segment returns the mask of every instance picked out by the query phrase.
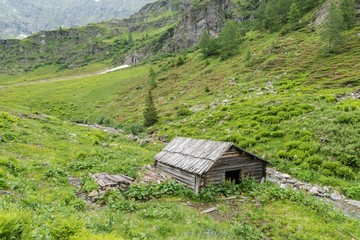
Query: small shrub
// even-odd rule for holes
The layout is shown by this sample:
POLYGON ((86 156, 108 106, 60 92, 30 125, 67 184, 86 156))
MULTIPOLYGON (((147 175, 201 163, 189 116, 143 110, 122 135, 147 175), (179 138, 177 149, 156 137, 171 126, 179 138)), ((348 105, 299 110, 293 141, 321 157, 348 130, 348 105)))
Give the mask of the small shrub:
POLYGON ((50 225, 50 232, 53 238, 53 239, 64 240, 70 239, 74 236, 76 235, 80 235, 81 237, 81 233, 84 229, 85 224, 81 221, 76 219, 76 218, 72 216, 68 218, 56 218, 54 222, 50 225))
POLYGON ((307 158, 306 159, 306 160, 308 163, 310 167, 311 168, 315 170, 318 170, 319 166, 322 164, 323 160, 320 156, 316 155, 312 155, 314 156, 311 156, 307 158))
POLYGON ((353 171, 350 167, 344 166, 342 166, 336 169, 336 175, 342 178, 348 179, 349 180, 354 179, 355 175, 353 171))
POLYGON ((65 171, 59 168, 51 167, 53 168, 51 168, 46 171, 45 170, 44 176, 45 178, 56 177, 66 176, 67 175, 65 171))
POLYGON ((189 116, 193 113, 188 109, 184 108, 181 108, 177 110, 176 114, 178 117, 182 117, 189 116))
POLYGON ((89 193, 93 191, 98 189, 99 188, 98 184, 94 181, 95 180, 89 177, 86 177, 81 180, 81 187, 82 191, 87 192, 85 193, 89 193))
POLYGON ((169 204, 163 203, 155 204, 157 203, 152 203, 151 205, 142 210, 142 215, 144 218, 157 219, 165 219, 169 220, 176 219, 177 221, 181 221, 183 219, 183 215, 173 206, 169 204))
POLYGON ((352 186, 350 187, 342 187, 342 189, 345 195, 350 198, 360 200, 360 186, 352 186))
POLYGON ((255 227, 252 226, 245 223, 241 223, 235 222, 232 226, 232 230, 233 234, 236 239, 253 240, 260 240, 265 238, 265 237, 261 231, 255 227))
POLYGON ((0 239, 31 239, 29 238, 30 228, 30 218, 28 214, 20 212, 10 212, 12 213, 5 212, 1 212, 0 210, 0 239))
POLYGON ((145 129, 142 123, 140 122, 133 122, 135 123, 131 123, 125 126, 124 130, 131 133, 135 135, 140 135, 138 134, 144 133, 145 129))
POLYGON ((270 135, 271 137, 276 138, 280 138, 284 136, 285 134, 286 133, 282 130, 276 130, 278 131, 271 132, 270 135))

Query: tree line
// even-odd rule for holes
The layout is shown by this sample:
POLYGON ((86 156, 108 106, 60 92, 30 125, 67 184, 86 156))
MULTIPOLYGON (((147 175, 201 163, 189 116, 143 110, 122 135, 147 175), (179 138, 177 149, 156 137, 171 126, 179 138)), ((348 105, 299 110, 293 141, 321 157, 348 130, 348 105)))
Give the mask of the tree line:
MULTIPOLYGON (((236 22, 232 20, 228 20, 217 37, 210 36, 208 29, 205 30, 200 37, 199 47, 204 57, 219 56, 224 59, 236 54, 242 41, 247 31, 252 30, 259 30, 269 32, 281 30, 285 32, 289 31, 293 31, 306 26, 308 22, 302 22, 302 18, 310 11, 324 3, 325 0, 239 0, 240 11, 251 20, 244 22, 236 22), (251 9, 253 16, 249 12, 251 9)), ((321 36, 323 44, 322 53, 327 55, 336 52, 343 42, 342 31, 352 28, 354 26, 356 15, 355 0, 341 0, 339 1, 331 0, 328 7, 328 12, 322 27, 321 36)))

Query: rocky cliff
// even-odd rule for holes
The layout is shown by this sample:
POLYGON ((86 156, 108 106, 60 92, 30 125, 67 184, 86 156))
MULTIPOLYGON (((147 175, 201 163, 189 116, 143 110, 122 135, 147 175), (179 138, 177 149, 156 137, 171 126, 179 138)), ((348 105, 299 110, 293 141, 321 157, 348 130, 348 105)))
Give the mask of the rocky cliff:
POLYGON ((229 0, 212 0, 208 1, 200 2, 197 4, 193 4, 190 10, 186 12, 174 30, 174 35, 169 40, 164 49, 167 51, 176 51, 193 46, 197 44, 201 35, 204 30, 209 31, 210 35, 217 36, 224 25, 227 19, 238 19, 239 17, 237 11, 237 4, 229 0))

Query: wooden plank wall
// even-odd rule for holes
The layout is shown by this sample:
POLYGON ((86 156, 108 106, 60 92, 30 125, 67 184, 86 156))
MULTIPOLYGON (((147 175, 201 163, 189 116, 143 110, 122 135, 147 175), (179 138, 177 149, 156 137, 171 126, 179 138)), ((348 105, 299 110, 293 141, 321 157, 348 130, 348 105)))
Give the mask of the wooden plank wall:
POLYGON ((253 157, 245 153, 241 153, 236 149, 232 148, 226 152, 209 170, 205 175, 205 179, 206 183, 210 182, 216 184, 223 182, 225 179, 225 171, 240 170, 243 178, 248 177, 252 177, 261 182, 262 177, 265 177, 266 165, 263 161, 253 159, 253 157))
POLYGON ((174 167, 172 166, 167 165, 160 162, 157 162, 156 164, 156 168, 160 170, 173 177, 175 180, 188 186, 195 191, 196 191, 196 185, 195 178, 195 174, 190 173, 174 167))

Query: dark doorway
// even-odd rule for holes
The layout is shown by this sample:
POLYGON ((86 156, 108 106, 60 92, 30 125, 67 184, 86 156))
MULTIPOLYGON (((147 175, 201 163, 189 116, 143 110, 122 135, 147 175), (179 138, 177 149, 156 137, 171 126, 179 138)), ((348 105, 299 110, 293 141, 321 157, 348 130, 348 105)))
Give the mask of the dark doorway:
POLYGON ((240 176, 241 170, 235 170, 231 171, 226 171, 225 174, 225 180, 233 182, 236 184, 239 184, 240 182, 240 176))

